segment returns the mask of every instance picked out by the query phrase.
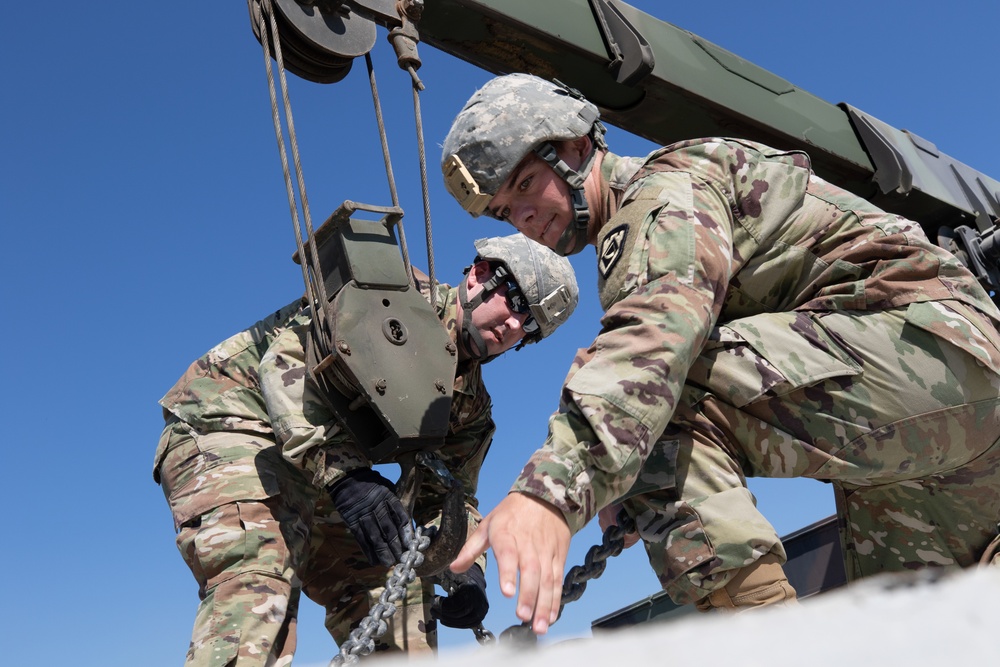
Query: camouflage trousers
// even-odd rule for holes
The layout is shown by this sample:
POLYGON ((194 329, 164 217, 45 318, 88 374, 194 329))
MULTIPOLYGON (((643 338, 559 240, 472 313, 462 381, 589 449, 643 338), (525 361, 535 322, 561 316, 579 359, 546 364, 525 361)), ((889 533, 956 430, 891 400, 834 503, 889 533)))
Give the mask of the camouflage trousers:
POLYGON ((933 566, 966 567, 975 564, 996 533, 1000 512, 1000 338, 988 319, 954 302, 913 304, 908 308, 880 312, 784 313, 752 317, 719 326, 690 373, 677 411, 624 504, 635 519, 652 566, 670 597, 679 604, 694 602, 726 584, 736 571, 770 552, 786 557, 776 532, 757 509, 745 477, 808 477, 833 483, 849 580, 881 573, 933 566))
MULTIPOLYGON (((165 427, 157 453, 155 473, 171 508, 177 532, 177 547, 198 583, 200 600, 186 662, 189 667, 257 666, 278 667, 291 664, 295 646, 299 600, 302 590, 326 608, 328 628, 338 645, 369 611, 368 599, 377 600, 388 570, 369 565, 325 494, 318 493, 293 466, 282 459, 279 448, 266 435, 241 432, 215 432, 202 434, 180 421, 171 418, 165 427)), ((408 591, 402 614, 397 613, 378 648, 384 651, 428 652, 436 649, 435 622, 425 615, 429 601, 418 580, 408 591)))

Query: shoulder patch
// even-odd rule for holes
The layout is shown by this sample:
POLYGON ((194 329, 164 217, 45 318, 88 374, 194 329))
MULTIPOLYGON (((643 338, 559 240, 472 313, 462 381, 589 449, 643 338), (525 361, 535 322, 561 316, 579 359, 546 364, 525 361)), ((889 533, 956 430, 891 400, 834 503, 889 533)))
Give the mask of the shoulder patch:
POLYGON ((623 224, 610 231, 605 237, 601 245, 599 253, 598 267, 602 278, 606 279, 624 252, 626 239, 628 230, 628 226, 623 224))

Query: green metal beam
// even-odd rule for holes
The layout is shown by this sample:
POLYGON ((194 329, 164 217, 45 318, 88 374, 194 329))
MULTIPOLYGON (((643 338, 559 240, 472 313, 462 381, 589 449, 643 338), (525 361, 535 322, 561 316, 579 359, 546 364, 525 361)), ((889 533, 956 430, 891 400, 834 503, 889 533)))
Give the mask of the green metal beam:
POLYGON ((659 144, 706 136, 746 137, 778 148, 807 150, 819 175, 890 210, 920 221, 933 236, 938 226, 970 225, 984 231, 1000 213, 1000 183, 938 152, 923 150, 930 143, 885 125, 854 108, 830 103, 704 39, 619 1, 609 1, 649 43, 655 62, 652 72, 631 86, 619 83, 609 68, 611 57, 590 0, 428 0, 419 27, 422 41, 493 73, 526 72, 562 81, 579 89, 600 107, 605 121, 659 144), (862 117, 872 121, 856 131, 855 122, 862 117))

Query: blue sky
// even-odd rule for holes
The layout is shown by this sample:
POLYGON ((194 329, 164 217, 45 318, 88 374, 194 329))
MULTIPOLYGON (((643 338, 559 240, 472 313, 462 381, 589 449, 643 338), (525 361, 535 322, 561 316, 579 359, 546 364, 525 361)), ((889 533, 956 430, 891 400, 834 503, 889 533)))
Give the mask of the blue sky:
MULTIPOLYGON (((0 560, 7 577, 2 615, 8 665, 49 665, 70 657, 76 665, 177 665, 183 660, 197 601, 193 579, 175 549, 169 511, 149 472, 162 423, 157 401, 189 364, 212 345, 301 294, 301 271, 289 260, 295 246, 271 122, 262 58, 242 2, 183 3, 169 8, 153 3, 82 3, 60 0, 43 6, 12 3, 1 28, 7 50, 0 129, 0 292, 3 308, 5 437, 0 454, 0 500, 8 518, 0 560)), ((984 2, 957 3, 842 0, 834 5, 777 0, 755 6, 724 0, 708 4, 639 0, 630 3, 722 46, 830 102, 848 102, 894 126, 914 131, 950 155, 998 179, 1000 95, 995 84, 995 29, 1000 21, 1000 4, 984 2)), ((343 82, 327 87, 291 78, 293 107, 313 219, 319 223, 345 199, 388 206, 390 201, 363 61, 343 82)), ((587 346, 599 327, 592 249, 572 258, 582 287, 582 307, 549 343, 512 353, 486 368, 499 427, 479 490, 484 510, 498 503, 528 456, 545 438, 547 418, 576 348, 587 346)), ((471 257, 474 238, 511 232, 497 222, 470 221, 445 194, 436 166, 441 142, 455 112, 489 74, 423 44, 423 117, 429 157, 435 257, 439 279, 454 281, 471 257)), ((375 59, 412 260, 419 267, 426 262, 410 88, 380 30, 375 59)), ((586 634, 591 621, 659 590, 639 547, 615 559, 552 629, 549 641, 586 634)), ((819 482, 778 480, 751 483, 763 510, 783 534, 833 513, 832 497, 819 482)), ((317 607, 303 602, 296 665, 324 665, 335 652, 317 607)), ((492 567, 488 627, 497 632, 515 622, 512 603, 499 596, 492 567)), ((613 127, 609 142, 621 154, 643 154, 654 146, 613 127)), ((600 539, 595 524, 576 537, 568 563, 581 563, 587 548, 600 539)), ((475 644, 470 632, 443 631, 442 651, 475 644)))

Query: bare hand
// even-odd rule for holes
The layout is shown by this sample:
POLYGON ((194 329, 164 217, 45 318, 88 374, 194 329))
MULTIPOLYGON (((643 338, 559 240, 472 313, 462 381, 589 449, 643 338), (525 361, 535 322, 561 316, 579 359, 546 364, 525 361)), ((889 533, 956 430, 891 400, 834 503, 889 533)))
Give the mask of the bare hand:
MULTIPOLYGON (((599 511, 598 517, 599 523, 602 533, 606 531, 610 526, 618 525, 617 518, 622 509, 622 505, 617 503, 606 507, 599 511)), ((629 548, 638 542, 640 538, 637 532, 632 532, 624 535, 624 544, 623 548, 629 548)))
POLYGON ((516 610, 517 617, 524 621, 530 621, 535 634, 544 634, 558 617, 561 602, 563 573, 571 535, 567 524, 561 513, 552 505, 535 497, 514 492, 510 494, 491 512, 486 516, 466 543, 451 567, 454 572, 465 572, 481 554, 491 547, 497 562, 501 591, 505 597, 512 598, 517 590, 517 582, 520 577, 520 590, 516 610))

